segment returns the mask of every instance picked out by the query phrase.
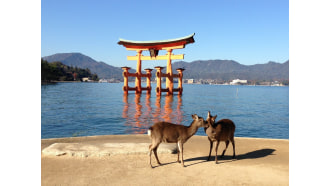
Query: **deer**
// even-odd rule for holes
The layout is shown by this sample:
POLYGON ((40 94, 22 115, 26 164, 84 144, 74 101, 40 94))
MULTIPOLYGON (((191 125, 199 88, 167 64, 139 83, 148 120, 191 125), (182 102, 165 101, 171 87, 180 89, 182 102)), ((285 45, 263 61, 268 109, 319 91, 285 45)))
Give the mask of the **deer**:
POLYGON ((208 111, 208 115, 206 120, 206 124, 204 126, 204 130, 208 137, 208 139, 210 143, 210 148, 209 155, 207 161, 211 160, 210 159, 211 153, 213 146, 213 142, 217 141, 216 142, 215 153, 216 153, 215 157, 215 161, 216 165, 218 163, 217 158, 217 154, 218 148, 220 141, 224 141, 226 145, 225 149, 223 151, 221 156, 219 157, 223 157, 226 151, 229 144, 229 142, 231 142, 233 147, 233 154, 232 158, 236 158, 235 151, 235 143, 234 139, 235 125, 233 121, 229 119, 222 119, 216 122, 215 121, 217 115, 213 116, 210 113, 210 111, 208 111))
POLYGON ((148 136, 150 137, 151 141, 151 145, 149 145, 149 151, 150 165, 152 169, 153 167, 151 163, 151 155, 153 150, 153 152, 158 164, 161 165, 157 155, 157 149, 161 142, 170 143, 177 143, 178 149, 178 155, 177 162, 180 163, 179 158, 179 151, 181 154, 181 163, 184 168, 183 153, 183 144, 198 131, 198 128, 203 127, 206 123, 206 122, 203 118, 198 116, 199 115, 193 114, 195 115, 192 115, 193 120, 189 127, 188 126, 180 125, 162 121, 163 122, 158 122, 156 123, 148 129, 148 136))

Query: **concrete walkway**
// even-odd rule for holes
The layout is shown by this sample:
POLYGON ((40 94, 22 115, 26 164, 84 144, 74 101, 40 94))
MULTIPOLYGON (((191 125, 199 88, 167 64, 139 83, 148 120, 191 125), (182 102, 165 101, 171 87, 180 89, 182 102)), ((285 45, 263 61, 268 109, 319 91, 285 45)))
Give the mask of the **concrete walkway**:
MULTIPOLYGON (((54 143, 49 146, 43 149, 42 152, 42 156, 59 156, 66 155, 70 156, 87 157, 94 157, 109 156, 119 154, 147 154, 149 151, 149 147, 150 143, 100 143, 96 144, 84 143, 54 143)), ((177 144, 171 144, 161 143, 157 151, 159 154, 166 153, 176 153, 177 149, 177 144)))

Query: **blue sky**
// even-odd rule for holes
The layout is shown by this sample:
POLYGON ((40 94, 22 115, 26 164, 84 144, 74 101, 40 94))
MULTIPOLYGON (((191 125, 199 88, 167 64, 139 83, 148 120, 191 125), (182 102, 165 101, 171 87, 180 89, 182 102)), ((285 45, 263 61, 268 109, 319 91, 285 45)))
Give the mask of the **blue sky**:
MULTIPOLYGON (((233 60, 246 65, 265 63, 269 61, 274 61, 282 63, 289 59, 289 0, 224 0, 210 1, 206 0, 200 1, 195 0, 191 1, 175 0, 159 1, 107 0, 77 0, 41 0, 41 57, 58 53, 79 52, 91 57, 97 61, 101 61, 117 67, 128 66, 135 67, 135 61, 127 61, 126 55, 135 55, 134 51, 128 51, 122 46, 117 44, 119 38, 142 41, 172 39, 181 37, 195 33, 195 43, 187 45, 185 49, 174 50, 174 54, 185 54, 185 61, 190 62, 196 60, 225 59, 233 60)), ((166 61, 144 61, 142 68, 165 65, 166 61)), ((149 55, 146 51, 143 55, 149 55)))

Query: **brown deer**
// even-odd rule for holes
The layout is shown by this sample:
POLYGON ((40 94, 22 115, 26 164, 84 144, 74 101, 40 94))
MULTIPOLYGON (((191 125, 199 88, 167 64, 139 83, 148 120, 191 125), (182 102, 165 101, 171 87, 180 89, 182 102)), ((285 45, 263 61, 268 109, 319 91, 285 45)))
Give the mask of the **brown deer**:
POLYGON ((230 140, 231 144, 232 142, 233 150, 233 154, 232 158, 236 158, 235 151, 235 143, 234 139, 235 125, 233 121, 229 119, 222 119, 216 122, 215 121, 215 120, 217 116, 216 114, 214 117, 210 114, 210 111, 208 111, 208 115, 206 121, 206 125, 204 126, 204 130, 207 135, 210 142, 210 148, 209 155, 207 160, 209 161, 210 159, 211 153, 213 146, 213 142, 216 141, 215 154, 216 152, 215 159, 215 163, 217 163, 217 152, 220 141, 225 141, 226 145, 226 146, 222 153, 221 157, 223 157, 227 149, 230 140))
POLYGON ((152 151, 153 151, 156 158, 158 164, 161 165, 158 158, 157 153, 157 149, 160 143, 164 142, 169 143, 177 143, 179 152, 178 152, 178 157, 177 162, 179 162, 180 164, 179 157, 179 153, 180 151, 181 153, 181 161, 183 168, 184 166, 183 155, 183 144, 192 136, 196 133, 199 127, 203 127, 206 123, 202 117, 197 117, 199 116, 195 114, 193 115, 192 116, 193 120, 190 126, 186 126, 175 124, 174 124, 167 122, 158 122, 151 126, 148 131, 148 135, 150 136, 152 143, 149 147, 150 166, 152 167, 151 160, 151 155, 152 151))

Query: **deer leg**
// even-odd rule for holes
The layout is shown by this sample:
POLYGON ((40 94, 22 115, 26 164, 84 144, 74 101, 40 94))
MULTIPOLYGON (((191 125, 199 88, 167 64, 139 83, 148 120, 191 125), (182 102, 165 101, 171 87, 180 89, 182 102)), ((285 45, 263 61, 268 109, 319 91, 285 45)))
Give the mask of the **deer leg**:
POLYGON ((149 150, 150 164, 151 168, 152 166, 151 161, 151 157, 152 151, 153 151, 156 158, 158 164, 161 164, 159 161, 157 154, 157 149, 159 145, 159 142, 158 144, 153 142, 150 146, 149 144, 149 150))
POLYGON ((209 138, 210 146, 209 155, 207 161, 211 160, 210 159, 211 153, 213 147, 213 143, 209 138))
POLYGON ((181 157, 181 163, 184 168, 183 154, 183 143, 181 142, 179 142, 178 145, 180 147, 181 157))
POLYGON ((177 144, 178 148, 177 157, 177 162, 180 163, 179 157, 180 151, 181 153, 179 141, 177 144))
POLYGON ((158 164, 161 165, 160 161, 159 161, 157 153, 158 145, 153 149, 153 151, 155 156, 158 164))
POLYGON ((233 157, 231 158, 235 158, 236 157, 235 150, 235 142, 233 137, 231 140, 231 141, 233 148, 233 157))
POLYGON ((216 144, 215 153, 216 151, 215 160, 216 165, 217 163, 217 152, 220 141, 217 141, 216 144))
POLYGON ((222 153, 221 157, 223 157, 227 149, 229 144, 229 140, 228 140, 224 143, 226 143, 226 146, 222 153))
POLYGON ((149 162, 152 169, 151 159, 152 149, 151 148, 152 144, 150 145, 149 146, 149 157, 150 161, 149 162))

